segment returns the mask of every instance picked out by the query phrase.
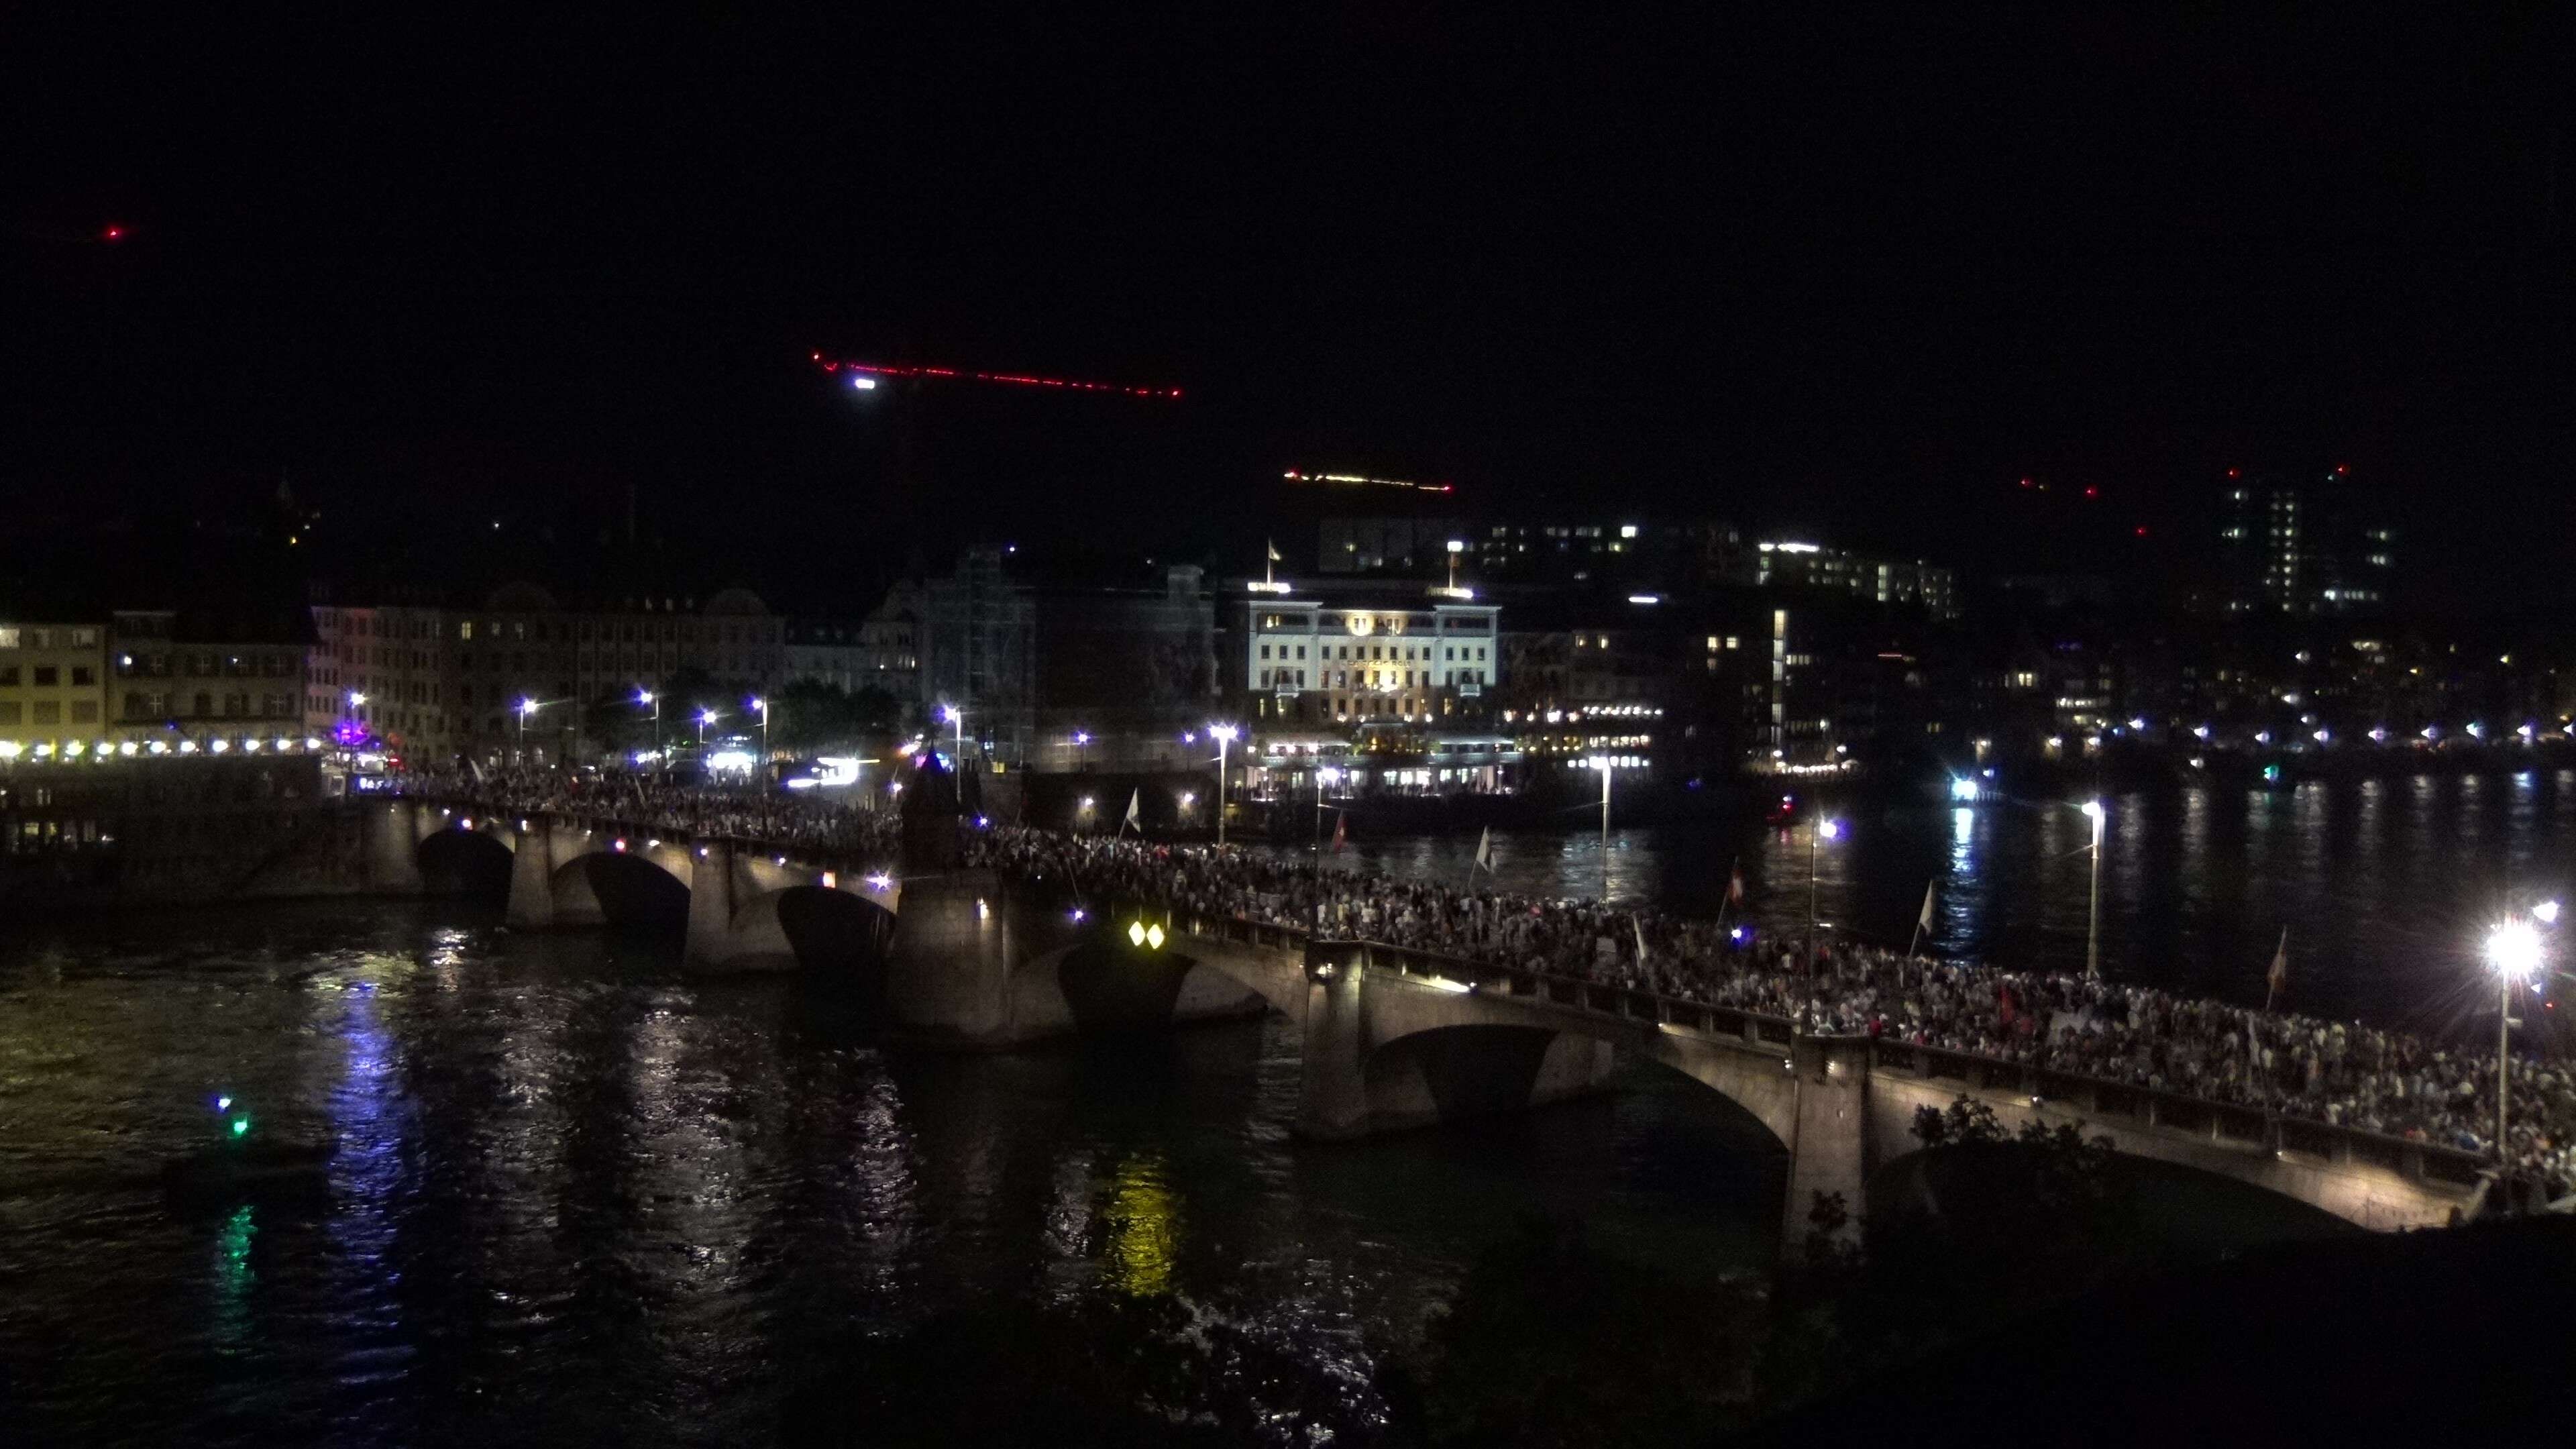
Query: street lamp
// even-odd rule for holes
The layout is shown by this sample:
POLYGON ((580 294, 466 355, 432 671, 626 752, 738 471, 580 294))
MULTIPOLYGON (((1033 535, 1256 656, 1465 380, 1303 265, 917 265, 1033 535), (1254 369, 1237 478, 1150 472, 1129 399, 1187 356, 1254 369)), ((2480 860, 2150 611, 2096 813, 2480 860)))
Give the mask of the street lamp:
POLYGON ((1222 847, 1225 842, 1227 765, 1228 746, 1239 734, 1238 727, 1232 724, 1211 723, 1207 729, 1219 744, 1219 765, 1216 809, 1217 817, 1217 846, 1222 847))
POLYGON ((1814 968, 1816 942, 1820 927, 1818 909, 1818 867, 1819 845, 1821 841, 1839 839, 1844 830, 1840 821, 1830 818, 1818 820, 1811 829, 1810 870, 1810 925, 1807 948, 1809 970, 1814 968))
POLYGON ((1078 752, 1078 771, 1087 771, 1087 746, 1093 737, 1086 731, 1076 730, 1072 737, 1078 752))
POLYGON ((2539 931, 2529 920, 2510 917, 2489 929, 2484 952, 2499 981, 2498 1095, 2496 1143, 2500 1173, 2509 1172, 2508 1145, 2509 1111, 2509 1032, 2512 1025, 2513 989, 2533 978, 2541 970, 2543 949, 2539 931))
POLYGON ((963 747, 963 725, 964 713, 961 707, 954 705, 943 705, 938 716, 941 720, 952 724, 955 734, 956 769, 962 775, 964 762, 963 747))
POLYGON ((516 708, 519 753, 525 754, 525 734, 528 723, 541 706, 531 698, 522 697, 516 708))
POLYGON ((718 717, 712 709, 702 708, 696 718, 698 733, 698 746, 703 755, 707 729, 718 717))
POLYGON ((349 752, 354 755, 355 747, 359 734, 357 726, 357 710, 367 702, 368 696, 361 691, 351 690, 345 694, 348 708, 347 717, 350 728, 347 732, 346 741, 349 752))
POLYGON ((766 697, 753 697, 747 701, 748 708, 758 711, 761 719, 763 767, 765 771, 771 757, 770 744, 770 705, 766 697))
POLYGON ((2087 975, 2093 978, 2099 978, 2098 939, 2101 852, 2107 811, 2099 800, 2087 800, 2081 808, 2091 822, 2091 881, 2088 910, 2087 975))
POLYGON ((638 687, 637 696, 637 704, 651 706, 653 727, 654 753, 657 762, 660 761, 662 745, 660 731, 661 709, 661 699, 655 692, 638 687))

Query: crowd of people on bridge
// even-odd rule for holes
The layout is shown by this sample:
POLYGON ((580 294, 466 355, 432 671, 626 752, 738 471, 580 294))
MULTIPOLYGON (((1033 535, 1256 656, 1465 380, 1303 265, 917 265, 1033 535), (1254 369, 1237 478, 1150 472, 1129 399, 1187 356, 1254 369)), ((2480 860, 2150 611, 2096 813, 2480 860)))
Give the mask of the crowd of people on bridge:
MULTIPOLYGON (((2494 1154, 2496 1058, 2362 1025, 2258 1009, 2067 973, 2012 971, 1967 961, 1935 960, 1847 941, 1815 942, 1587 899, 1542 898, 1326 866, 1297 851, 1154 842, 1127 832, 1087 835, 966 821, 966 863, 1099 895, 1455 956, 1480 965, 1655 992, 1692 1003, 1782 1016, 1802 1033, 1859 1035, 1964 1052, 2482 1154, 2494 1154)), ((547 810, 639 820, 676 832, 878 855, 891 868, 898 835, 892 814, 774 792, 657 786, 630 777, 578 780, 560 774, 487 772, 481 779, 421 779, 418 789, 492 801, 514 811, 547 810)), ((2576 1183, 2576 1066, 2528 1055, 2515 1058, 2507 1161, 2543 1179, 2553 1199, 2576 1183)))
POLYGON ((529 767, 417 770, 398 777, 400 793, 432 799, 474 802, 522 815, 539 813, 609 821, 694 839, 721 839, 890 862, 901 829, 896 812, 855 809, 848 801, 811 794, 670 782, 643 773, 581 772, 529 767))

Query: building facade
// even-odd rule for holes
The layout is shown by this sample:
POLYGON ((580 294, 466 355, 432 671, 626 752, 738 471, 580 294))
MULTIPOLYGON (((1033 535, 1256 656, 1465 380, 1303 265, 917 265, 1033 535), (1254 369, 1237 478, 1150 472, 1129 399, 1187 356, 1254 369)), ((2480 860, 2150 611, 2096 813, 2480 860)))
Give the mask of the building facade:
POLYGON ((146 744, 192 742, 200 748, 297 748, 308 735, 304 707, 312 631, 306 612, 291 607, 267 609, 196 609, 117 611, 113 626, 112 737, 146 744))
POLYGON ((72 746, 85 747, 103 737, 107 713, 106 671, 108 626, 102 622, 0 622, 0 748, 0 757, 53 756, 72 746))
POLYGON ((1346 584, 1309 587, 1293 595, 1249 587, 1233 607, 1242 625, 1233 653, 1229 693, 1240 693, 1248 723, 1261 730, 1389 722, 1436 726, 1482 719, 1503 671, 1498 606, 1462 597, 1466 590, 1346 584))

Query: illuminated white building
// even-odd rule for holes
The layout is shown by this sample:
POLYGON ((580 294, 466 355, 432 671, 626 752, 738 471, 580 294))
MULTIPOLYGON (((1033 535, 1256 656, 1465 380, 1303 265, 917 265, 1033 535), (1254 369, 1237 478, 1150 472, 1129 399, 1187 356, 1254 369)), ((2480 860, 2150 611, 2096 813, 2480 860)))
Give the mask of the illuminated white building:
POLYGON ((1435 724, 1482 712, 1484 697, 1500 680, 1499 606, 1475 601, 1471 589, 1336 582, 1302 588, 1286 584, 1250 584, 1239 610, 1243 625, 1233 663, 1240 673, 1228 683, 1248 699, 1247 719, 1257 727, 1385 722, 1435 724))

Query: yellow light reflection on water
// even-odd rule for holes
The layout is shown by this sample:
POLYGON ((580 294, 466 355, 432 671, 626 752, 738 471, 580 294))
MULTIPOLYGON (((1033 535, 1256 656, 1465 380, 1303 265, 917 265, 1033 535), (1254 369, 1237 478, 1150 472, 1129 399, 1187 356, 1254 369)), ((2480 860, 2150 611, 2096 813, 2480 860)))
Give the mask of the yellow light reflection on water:
POLYGON ((1111 1200, 1105 1215, 1108 1232, 1106 1276, 1111 1285, 1135 1296, 1158 1296, 1171 1291, 1179 1238, 1177 1201, 1171 1192, 1159 1154, 1130 1158, 1120 1166, 1113 1181, 1111 1200))

